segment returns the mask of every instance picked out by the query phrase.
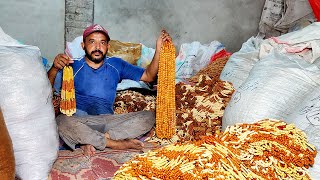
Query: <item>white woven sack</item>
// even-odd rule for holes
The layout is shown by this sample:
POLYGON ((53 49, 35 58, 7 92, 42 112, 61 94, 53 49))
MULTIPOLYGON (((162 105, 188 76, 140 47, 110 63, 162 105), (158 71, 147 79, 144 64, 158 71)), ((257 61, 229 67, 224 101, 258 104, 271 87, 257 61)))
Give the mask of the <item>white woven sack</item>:
POLYGON ((16 167, 16 176, 21 179, 26 180, 47 179, 48 175, 57 156, 58 148, 58 137, 52 102, 52 90, 43 65, 40 55, 40 51, 37 47, 31 46, 21 45, 7 37, 0 27, 0 106, 3 112, 4 117, 13 145, 16 167))

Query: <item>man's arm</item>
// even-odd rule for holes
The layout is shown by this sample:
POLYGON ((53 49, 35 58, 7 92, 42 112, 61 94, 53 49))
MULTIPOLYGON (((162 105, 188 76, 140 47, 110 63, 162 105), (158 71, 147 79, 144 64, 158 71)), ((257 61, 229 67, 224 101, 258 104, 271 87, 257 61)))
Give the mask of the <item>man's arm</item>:
POLYGON ((67 55, 63 54, 58 54, 55 58, 53 62, 53 64, 51 68, 50 69, 47 74, 48 74, 48 78, 52 86, 53 87, 55 80, 57 74, 59 70, 64 68, 67 65, 69 65, 69 63, 73 63, 73 62, 67 55))
POLYGON ((59 69, 54 68, 54 66, 52 66, 48 72, 47 75, 48 73, 48 78, 52 87, 53 87, 57 73, 58 73, 59 69))
POLYGON ((140 80, 143 81, 147 82, 151 82, 155 80, 157 75, 159 66, 160 52, 162 45, 165 41, 171 41, 171 38, 169 34, 164 30, 162 30, 161 34, 158 38, 156 42, 156 48, 155 53, 151 62, 147 68, 145 70, 140 80))

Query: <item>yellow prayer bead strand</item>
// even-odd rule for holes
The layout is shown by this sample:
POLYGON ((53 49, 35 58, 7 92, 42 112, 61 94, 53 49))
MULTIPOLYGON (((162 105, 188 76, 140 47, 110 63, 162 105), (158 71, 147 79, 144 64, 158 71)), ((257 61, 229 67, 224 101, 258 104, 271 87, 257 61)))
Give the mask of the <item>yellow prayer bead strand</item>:
POLYGON ((61 113, 68 115, 66 116, 71 116, 76 112, 76 108, 75 93, 74 85, 73 68, 70 66, 65 66, 63 70, 63 79, 61 92, 61 96, 60 109, 61 113))
POLYGON ((156 109, 156 133, 157 137, 169 139, 174 135, 176 130, 175 97, 175 48, 172 42, 165 42, 162 47, 160 53, 157 90, 156 109))

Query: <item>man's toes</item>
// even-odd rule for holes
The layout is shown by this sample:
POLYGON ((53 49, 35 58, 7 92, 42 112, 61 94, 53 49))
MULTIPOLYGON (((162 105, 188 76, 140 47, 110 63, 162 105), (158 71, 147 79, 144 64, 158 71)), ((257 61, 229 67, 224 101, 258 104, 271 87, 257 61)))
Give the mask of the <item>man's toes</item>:
POLYGON ((138 149, 142 149, 144 147, 144 143, 138 140, 134 139, 130 141, 132 142, 130 143, 132 143, 134 147, 132 148, 138 149))
POLYGON ((138 142, 137 142, 140 147, 144 147, 144 143, 140 141, 138 142))
POLYGON ((95 155, 96 149, 95 150, 94 146, 90 145, 90 151, 91 155, 95 155))
POLYGON ((132 139, 131 141, 133 144, 137 146, 144 147, 144 143, 136 139, 132 139))
POLYGON ((87 155, 91 156, 95 154, 95 150, 94 146, 90 145, 84 145, 80 147, 82 150, 85 156, 86 155, 87 157, 87 155))

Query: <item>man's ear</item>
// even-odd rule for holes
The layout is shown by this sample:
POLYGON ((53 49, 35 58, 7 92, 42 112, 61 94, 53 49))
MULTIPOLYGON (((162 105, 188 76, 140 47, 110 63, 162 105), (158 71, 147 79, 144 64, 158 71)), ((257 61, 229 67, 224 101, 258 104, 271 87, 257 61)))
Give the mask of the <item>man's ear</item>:
POLYGON ((84 42, 81 42, 81 46, 84 51, 84 42))

